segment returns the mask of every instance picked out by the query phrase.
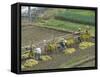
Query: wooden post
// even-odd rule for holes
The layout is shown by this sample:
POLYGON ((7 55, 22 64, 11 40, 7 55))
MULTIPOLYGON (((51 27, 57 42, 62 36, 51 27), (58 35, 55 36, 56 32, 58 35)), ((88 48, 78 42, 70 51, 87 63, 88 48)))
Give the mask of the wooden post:
POLYGON ((31 12, 31 7, 29 5, 28 9, 28 13, 29 23, 30 25, 32 21, 31 12))

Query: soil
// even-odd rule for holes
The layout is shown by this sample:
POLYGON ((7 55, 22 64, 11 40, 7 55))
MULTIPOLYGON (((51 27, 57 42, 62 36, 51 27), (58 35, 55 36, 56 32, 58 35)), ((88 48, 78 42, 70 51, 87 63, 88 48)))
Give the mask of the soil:
POLYGON ((36 44, 43 41, 44 40, 49 40, 49 39, 61 36, 62 36, 67 34, 69 34, 64 32, 51 29, 41 27, 37 26, 32 25, 34 26, 29 25, 31 26, 28 25, 26 26, 22 26, 22 35, 21 40, 22 38, 21 42, 22 40, 22 46, 25 46, 30 44, 30 42, 31 40, 33 44, 36 44))

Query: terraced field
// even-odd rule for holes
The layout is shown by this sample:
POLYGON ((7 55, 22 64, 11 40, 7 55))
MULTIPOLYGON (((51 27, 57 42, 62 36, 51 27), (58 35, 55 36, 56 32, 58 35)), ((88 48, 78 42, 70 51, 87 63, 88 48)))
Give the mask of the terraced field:
MULTIPOLYGON (((36 19, 35 22, 31 22, 31 24, 27 23, 22 23, 22 38, 21 36, 22 43, 21 41, 22 47, 30 45, 30 42, 32 42, 32 44, 37 45, 39 43, 43 42, 43 40, 50 40, 56 37, 64 36, 70 34, 72 32, 77 32, 79 28, 82 28, 83 31, 88 25, 90 28, 90 32, 92 36, 95 36, 95 27, 94 22, 95 24, 94 17, 94 12, 89 11, 75 10, 77 11, 70 9, 72 10, 56 10, 53 9, 46 11, 42 17, 41 16, 36 19), (60 19, 55 17, 58 16, 65 18, 64 19, 60 19), (57 11, 61 11, 60 13, 57 11), (48 14, 49 12, 50 14, 50 15, 48 14)), ((26 68, 22 69, 23 71, 30 70, 36 70, 49 69, 66 68, 71 68, 76 67, 74 68, 83 67, 94 67, 95 65, 95 46, 89 47, 91 48, 83 49, 84 50, 79 49, 78 45, 77 43, 75 47, 76 51, 72 54, 65 55, 65 54, 61 52, 57 52, 56 54, 50 54, 49 56, 53 57, 51 58, 53 59, 45 62, 41 61, 38 62, 40 63, 30 68, 26 68)), ((43 46, 44 45, 39 45, 39 47, 43 46)), ((95 44, 94 38, 93 41, 95 44)), ((23 61, 22 62, 23 64, 23 61)))

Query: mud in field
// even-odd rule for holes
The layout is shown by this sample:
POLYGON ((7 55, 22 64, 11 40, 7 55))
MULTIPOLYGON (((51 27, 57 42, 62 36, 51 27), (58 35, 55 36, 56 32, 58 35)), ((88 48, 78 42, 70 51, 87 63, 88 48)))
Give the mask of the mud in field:
POLYGON ((59 36, 62 36, 67 34, 69 34, 64 32, 51 29, 41 27, 37 26, 32 26, 26 25, 28 26, 22 26, 22 30, 21 31, 22 35, 21 39, 22 43, 21 41, 22 45, 22 46, 26 46, 30 44, 30 41, 34 42, 32 43, 35 44, 41 42, 44 40, 48 40, 59 36))

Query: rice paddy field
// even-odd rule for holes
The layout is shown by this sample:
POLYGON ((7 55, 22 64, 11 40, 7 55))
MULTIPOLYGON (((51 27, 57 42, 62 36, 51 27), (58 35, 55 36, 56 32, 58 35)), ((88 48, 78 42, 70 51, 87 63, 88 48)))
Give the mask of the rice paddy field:
MULTIPOLYGON (((51 40, 55 38, 59 38, 59 37, 72 34, 73 32, 77 33, 80 27, 82 31, 85 31, 86 27, 89 26, 89 30, 91 34, 92 37, 96 37, 95 36, 95 13, 94 11, 86 10, 68 9, 63 9, 51 8, 46 9, 43 13, 38 15, 31 23, 31 24, 27 22, 28 23, 24 23, 25 21, 25 19, 24 18, 24 22, 22 22, 22 38, 21 36, 22 40, 21 45, 22 47, 29 46, 30 46, 30 42, 31 40, 33 44, 36 45, 38 44, 39 44, 38 46, 40 48, 44 46, 43 44, 40 44, 39 43, 44 42, 42 41, 45 40, 51 40)), ((24 62, 22 59, 22 71, 33 70, 51 69, 68 68, 88 67, 94 67, 95 65, 95 42, 94 38, 92 38, 92 40, 88 42, 92 42, 93 43, 92 45, 87 47, 88 48, 82 48, 84 49, 79 48, 79 44, 81 43, 76 43, 75 46, 74 46, 70 48, 74 48, 74 51, 66 54, 62 53, 64 52, 59 52, 48 55, 47 54, 47 58, 49 56, 48 60, 46 61, 37 61, 35 66, 25 67, 23 64, 25 63, 25 59, 24 62)), ((24 52, 26 51, 22 49, 22 52, 24 52)), ((77 37, 77 35, 73 36, 76 37, 77 37)), ((26 61, 29 59, 30 59, 29 57, 26 61)), ((43 53, 42 56, 44 56, 43 53)), ((45 58, 42 59, 45 60, 45 58)), ((33 59, 32 57, 31 59, 33 59)))

